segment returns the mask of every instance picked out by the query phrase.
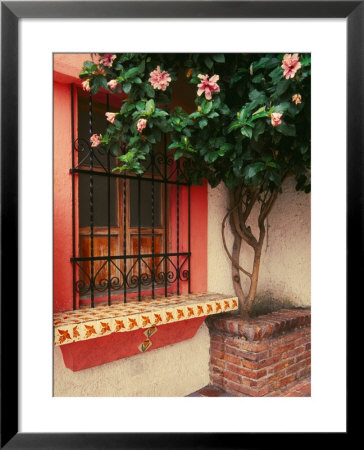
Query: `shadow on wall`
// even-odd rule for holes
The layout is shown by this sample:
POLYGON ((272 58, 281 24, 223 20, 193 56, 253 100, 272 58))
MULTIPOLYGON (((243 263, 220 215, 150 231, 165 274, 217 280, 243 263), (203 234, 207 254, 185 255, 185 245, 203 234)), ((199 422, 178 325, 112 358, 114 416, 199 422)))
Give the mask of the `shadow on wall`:
POLYGON ((251 312, 250 317, 256 317, 274 312, 283 309, 288 309, 309 310, 311 307, 300 307, 289 299, 281 299, 275 298, 273 294, 269 291, 257 296, 253 303, 251 312))

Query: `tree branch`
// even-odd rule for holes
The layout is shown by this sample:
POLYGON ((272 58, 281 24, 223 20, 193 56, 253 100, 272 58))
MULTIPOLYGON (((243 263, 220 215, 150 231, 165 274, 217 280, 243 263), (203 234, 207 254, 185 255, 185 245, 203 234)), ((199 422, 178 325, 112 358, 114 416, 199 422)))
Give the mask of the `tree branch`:
POLYGON ((225 216, 222 223, 222 236, 224 248, 226 252, 228 257, 234 266, 250 278, 252 277, 252 274, 247 271, 242 267, 238 264, 238 263, 231 255, 228 249, 226 244, 225 233, 225 223, 232 211, 230 210, 225 216))

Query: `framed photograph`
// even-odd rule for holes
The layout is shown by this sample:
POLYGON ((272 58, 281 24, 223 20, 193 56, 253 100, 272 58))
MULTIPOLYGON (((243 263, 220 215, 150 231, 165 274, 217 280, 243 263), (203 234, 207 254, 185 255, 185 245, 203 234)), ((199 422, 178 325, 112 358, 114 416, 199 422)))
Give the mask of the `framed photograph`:
MULTIPOLYGON (((231 448, 255 446, 277 437, 288 444, 289 433, 301 433, 303 439, 311 433, 340 433, 341 437, 347 437, 346 347, 347 301, 356 293, 364 266, 352 255, 362 251, 363 225, 363 94, 364 6, 362 1, 280 1, 190 1, 35 2, 1 1, 1 290, 1 448, 163 448, 231 448), (53 354, 53 298, 62 303, 62 290, 66 288, 55 257, 62 257, 61 246, 71 246, 72 236, 63 231, 64 241, 54 240, 54 229, 64 227, 53 214, 54 196, 55 171, 54 148, 69 136, 53 123, 67 121, 56 103, 76 96, 79 110, 70 106, 73 121, 92 117, 92 109, 80 85, 63 95, 63 82, 68 76, 69 60, 58 55, 105 55, 106 51, 117 53, 206 54, 234 54, 310 55, 312 59, 312 140, 311 260, 310 278, 312 321, 312 395, 308 398, 190 398, 142 394, 121 396, 105 390, 98 396, 90 385, 82 392, 72 387, 72 380, 58 371, 58 385, 53 384, 53 362, 57 366, 60 352, 53 354), (56 64, 60 83, 56 91, 52 82, 56 64), (331 405, 334 389, 336 406, 331 405)), ((141 187, 131 178, 127 182, 131 194, 134 182, 135 194, 125 199, 126 183, 108 184, 108 196, 117 195, 121 206, 110 212, 110 199, 105 223, 92 213, 73 239, 89 245, 97 228, 100 248, 108 238, 108 264, 94 266, 117 285, 118 278, 111 268, 112 227, 119 254, 123 253, 122 233, 132 249, 134 238, 139 235, 139 245, 133 249, 146 266, 162 267, 156 245, 164 246, 171 232, 167 227, 167 190, 156 191, 155 164, 150 185, 152 222, 144 226, 148 260, 140 258, 141 218, 141 187), (132 202, 139 205, 133 217, 132 202)), ((177 211, 177 245, 170 263, 185 275, 178 287, 189 291, 189 235, 180 247, 179 216, 177 211)), ((93 269, 93 252, 72 260, 85 275, 69 285, 78 286, 68 309, 81 300, 80 292, 91 278, 86 272, 93 269)), ((93 365, 72 353, 68 363, 78 378, 93 365)), ((154 327, 147 329, 138 352, 147 352, 161 333, 154 327)), ((253 114, 260 114, 275 127, 281 125, 281 111, 273 118, 258 102, 253 114)), ((219 90, 216 75, 206 89, 201 76, 201 93, 207 100, 219 90)), ((125 376, 138 380, 144 372, 141 364, 120 375, 120 383, 127 383, 125 376)), ((73 162, 65 173, 83 172, 90 178, 94 163, 87 161, 91 168, 73 162)), ((82 196, 61 186, 67 203, 82 202, 82 196)), ((93 198, 93 180, 87 179, 85 202, 93 198)), ((161 89, 158 66, 151 84, 161 89)), ((190 198, 182 189, 177 205, 190 198)), ((137 124, 140 134, 147 126, 147 119, 137 124)), ((176 363, 166 358, 159 370, 176 363)), ((301 102, 301 94, 291 97, 297 107, 301 102)), ((136 279, 136 266, 130 266, 129 274, 136 279)), ((80 207, 76 214, 80 223, 84 213, 80 207)), ((129 81, 120 79, 126 93, 129 81)), ((217 275, 205 268, 210 280, 217 275)), ((59 342, 70 337, 65 330, 59 342)), ((138 294, 139 285, 129 285, 138 294)), ((94 117, 99 105, 94 101, 94 117)), ((215 279, 208 286, 219 286, 215 279)), ((241 135, 251 132, 243 127, 241 135)), ((107 386, 109 373, 104 371, 107 386)))

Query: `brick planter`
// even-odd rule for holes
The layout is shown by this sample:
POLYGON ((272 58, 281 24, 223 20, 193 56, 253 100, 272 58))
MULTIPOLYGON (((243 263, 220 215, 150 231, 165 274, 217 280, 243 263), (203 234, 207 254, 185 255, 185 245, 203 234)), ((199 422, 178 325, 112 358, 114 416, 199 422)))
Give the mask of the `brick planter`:
POLYGON ((311 366, 311 312, 307 310, 290 310, 286 309, 259 317, 255 319, 245 320, 231 314, 218 317, 210 317, 207 322, 210 330, 211 341, 210 354, 210 383, 217 386, 230 393, 240 396, 268 396, 296 381, 310 376, 311 366))

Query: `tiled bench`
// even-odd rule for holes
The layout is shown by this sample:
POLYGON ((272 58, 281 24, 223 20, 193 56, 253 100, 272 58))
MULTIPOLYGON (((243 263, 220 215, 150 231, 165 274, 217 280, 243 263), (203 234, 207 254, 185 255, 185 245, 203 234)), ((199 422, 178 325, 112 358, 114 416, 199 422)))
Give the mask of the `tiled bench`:
POLYGON ((141 302, 115 303, 109 306, 102 305, 94 308, 85 308, 73 311, 60 312, 54 313, 54 344, 61 347, 66 366, 74 370, 79 370, 164 346, 193 337, 199 327, 207 316, 238 310, 238 299, 234 297, 213 293, 177 296, 164 297, 153 299, 145 299, 141 302))

